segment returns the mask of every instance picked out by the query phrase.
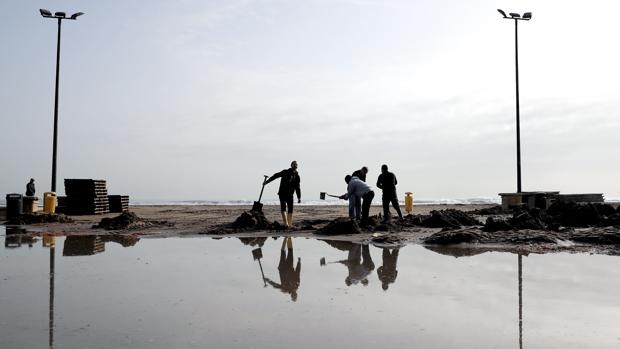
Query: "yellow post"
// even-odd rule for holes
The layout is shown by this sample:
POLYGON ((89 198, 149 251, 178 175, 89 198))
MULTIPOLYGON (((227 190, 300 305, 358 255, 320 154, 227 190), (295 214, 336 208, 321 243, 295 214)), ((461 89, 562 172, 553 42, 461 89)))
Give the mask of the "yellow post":
POLYGON ((405 201, 405 209, 407 213, 411 214, 411 213, 413 209, 413 193, 411 192, 406 192, 405 201))
POLYGON ((55 213, 57 197, 55 192, 45 192, 44 195, 44 212, 47 213, 55 213))

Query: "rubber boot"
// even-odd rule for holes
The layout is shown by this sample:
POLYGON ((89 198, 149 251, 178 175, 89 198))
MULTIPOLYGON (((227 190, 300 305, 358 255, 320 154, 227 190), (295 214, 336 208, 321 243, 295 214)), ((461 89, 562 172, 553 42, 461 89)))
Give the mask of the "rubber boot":
POLYGON ((293 213, 288 213, 287 215, 288 227, 291 228, 293 227, 293 213))
POLYGON ((287 219, 287 217, 286 212, 281 212, 282 217, 284 224, 284 225, 287 229, 289 226, 287 219))
POLYGON ((287 246, 288 249, 291 250, 293 249, 292 241, 292 237, 288 237, 287 246))

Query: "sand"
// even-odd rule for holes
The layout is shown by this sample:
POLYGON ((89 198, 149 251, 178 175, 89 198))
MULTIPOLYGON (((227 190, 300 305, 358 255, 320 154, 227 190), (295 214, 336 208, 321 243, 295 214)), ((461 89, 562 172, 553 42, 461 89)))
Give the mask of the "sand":
MULTIPOLYGON (((204 234, 219 226, 231 223, 245 211, 251 210, 251 206, 176 205, 168 206, 131 206, 129 210, 144 220, 160 222, 161 224, 140 227, 121 232, 143 235, 167 237, 178 236, 204 234)), ((28 231, 60 235, 67 234, 71 235, 80 234, 106 234, 111 232, 103 229, 93 229, 92 226, 98 224, 103 217, 111 218, 119 215, 115 214, 76 216, 70 216, 75 222, 66 224, 62 223, 38 224, 24 226, 28 231)), ((348 217, 348 206, 295 206, 294 223, 299 224, 307 220, 329 220, 348 217)), ((493 205, 424 205, 422 206, 414 206, 413 214, 427 214, 433 210, 441 210, 450 208, 467 211, 489 207, 493 205)), ((274 221, 281 221, 279 206, 264 206, 263 210, 267 219, 274 221)), ((379 206, 371 206, 370 215, 378 215, 383 209, 379 206)), ((295 231, 281 232, 281 235, 302 234, 308 236, 308 232, 295 231)), ((269 235, 280 234, 277 232, 269 232, 269 235)), ((246 232, 236 235, 248 235, 246 232)), ((249 234, 257 234, 255 231, 249 234)))

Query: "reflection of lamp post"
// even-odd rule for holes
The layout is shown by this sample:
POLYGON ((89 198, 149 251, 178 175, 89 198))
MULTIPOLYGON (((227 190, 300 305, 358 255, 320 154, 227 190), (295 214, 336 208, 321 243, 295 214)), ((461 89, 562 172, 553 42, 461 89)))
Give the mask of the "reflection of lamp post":
POLYGON ((518 253, 518 277, 519 299, 519 348, 522 348, 522 337, 523 332, 522 319, 522 255, 518 253))
POLYGON ((515 24, 515 56, 516 78, 516 127, 517 149, 517 192, 520 193, 521 191, 521 167, 520 144, 520 117, 519 94, 519 81, 518 58, 518 21, 521 20, 529 21, 532 17, 532 13, 528 12, 524 13, 522 17, 519 13, 511 13, 509 18, 504 11, 498 8, 498 12, 506 19, 513 19, 515 24))
POLYGON ((40 13, 43 17, 48 18, 57 19, 58 21, 57 57, 56 66, 55 95, 54 118, 53 147, 52 174, 51 191, 56 193, 56 174, 57 142, 58 105, 59 79, 60 44, 61 34, 61 24, 63 19, 75 20, 85 13, 78 12, 67 18, 65 12, 56 12, 53 16, 50 10, 40 9, 40 13))
POLYGON ((50 285, 49 288, 49 332, 48 336, 49 340, 49 348, 53 348, 53 342, 54 320, 54 281, 55 259, 55 236, 47 235, 43 237, 43 247, 47 247, 50 249, 49 276, 50 285))

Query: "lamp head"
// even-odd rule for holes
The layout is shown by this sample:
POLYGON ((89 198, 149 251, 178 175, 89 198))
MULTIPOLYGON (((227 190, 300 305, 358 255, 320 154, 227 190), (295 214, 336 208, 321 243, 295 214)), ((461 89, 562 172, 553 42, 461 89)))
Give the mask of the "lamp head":
POLYGON ((506 14, 503 10, 499 9, 496 10, 505 18, 508 18, 506 14))
POLYGON ((521 17, 520 14, 516 13, 510 13, 509 15, 513 18, 519 18, 521 17))
POLYGON ((523 14, 523 19, 528 20, 532 19, 532 14, 531 12, 527 12, 523 14))
POLYGON ((73 13, 75 14, 71 15, 70 19, 74 19, 72 20, 78 19, 76 18, 84 14, 83 12, 76 12, 78 13, 73 13))
POLYGON ((64 12, 56 12, 54 15, 54 17, 59 18, 64 18, 66 17, 66 13, 64 12))
POLYGON ((45 9, 40 9, 40 14, 44 17, 51 17, 52 15, 50 11, 45 9))

